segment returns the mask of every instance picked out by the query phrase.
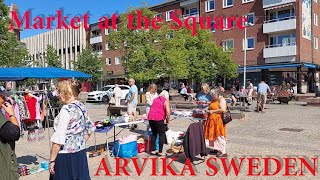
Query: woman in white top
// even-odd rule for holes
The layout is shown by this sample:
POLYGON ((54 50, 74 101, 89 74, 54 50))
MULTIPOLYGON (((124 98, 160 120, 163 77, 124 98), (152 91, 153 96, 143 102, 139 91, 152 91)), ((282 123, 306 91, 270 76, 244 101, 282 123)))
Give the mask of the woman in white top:
POLYGON ((252 96, 254 88, 254 87, 250 80, 248 80, 248 86, 249 84, 248 89, 248 96, 249 96, 248 100, 251 101, 252 101, 252 96))
POLYGON ((154 100, 154 99, 158 97, 157 89, 157 85, 153 84, 151 84, 148 89, 148 92, 146 94, 146 113, 148 117, 148 115, 150 110, 150 106, 151 107, 154 100))
POLYGON ((53 180, 62 180, 73 179, 90 180, 86 151, 86 143, 89 138, 92 131, 92 123, 90 120, 86 106, 77 99, 79 92, 79 85, 73 80, 68 80, 66 81, 59 82, 58 86, 58 90, 61 102, 64 104, 60 112, 54 121, 54 133, 51 139, 52 145, 50 159, 50 166, 49 170, 53 180))

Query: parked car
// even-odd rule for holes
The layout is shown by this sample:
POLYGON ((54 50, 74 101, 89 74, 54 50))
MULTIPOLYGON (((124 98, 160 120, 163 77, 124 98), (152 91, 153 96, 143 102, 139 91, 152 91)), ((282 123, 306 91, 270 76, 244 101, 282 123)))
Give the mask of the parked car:
MULTIPOLYGON (((108 103, 113 95, 113 92, 115 85, 108 85, 102 88, 97 91, 90 92, 88 95, 87 101, 90 102, 103 102, 108 103)), ((121 99, 125 99, 127 94, 129 93, 130 86, 126 85, 119 85, 119 86, 121 89, 122 94, 121 99)))

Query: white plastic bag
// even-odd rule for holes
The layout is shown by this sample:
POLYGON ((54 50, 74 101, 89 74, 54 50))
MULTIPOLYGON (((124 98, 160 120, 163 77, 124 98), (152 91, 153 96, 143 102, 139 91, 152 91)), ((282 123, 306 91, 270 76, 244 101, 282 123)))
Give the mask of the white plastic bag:
POLYGON ((181 131, 175 131, 169 130, 167 131, 166 132, 166 136, 168 144, 170 144, 175 141, 177 141, 181 133, 182 134, 184 133, 181 131))

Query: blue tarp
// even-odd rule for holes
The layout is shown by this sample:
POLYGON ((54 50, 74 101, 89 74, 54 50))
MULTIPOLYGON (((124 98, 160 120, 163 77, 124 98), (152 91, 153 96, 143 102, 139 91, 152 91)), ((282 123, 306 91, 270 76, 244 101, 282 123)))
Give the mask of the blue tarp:
POLYGON ((33 68, 19 67, 14 67, 12 68, 0 68, 0 80, 21 80, 29 78, 45 79, 62 78, 90 78, 93 77, 89 75, 82 72, 53 67, 43 67, 45 68, 37 67, 33 68))

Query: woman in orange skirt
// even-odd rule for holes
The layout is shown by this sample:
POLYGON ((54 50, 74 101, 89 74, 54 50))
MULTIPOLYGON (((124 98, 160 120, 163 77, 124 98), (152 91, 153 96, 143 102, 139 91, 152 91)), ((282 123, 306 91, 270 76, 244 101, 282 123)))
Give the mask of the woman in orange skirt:
POLYGON ((206 122, 205 123, 204 133, 205 139, 209 140, 209 144, 214 146, 214 151, 217 155, 218 158, 223 157, 227 157, 226 148, 226 127, 223 123, 222 117, 222 113, 226 111, 227 107, 225 99, 223 97, 219 97, 219 91, 215 89, 214 88, 211 92, 212 100, 208 110, 208 117, 206 122))

